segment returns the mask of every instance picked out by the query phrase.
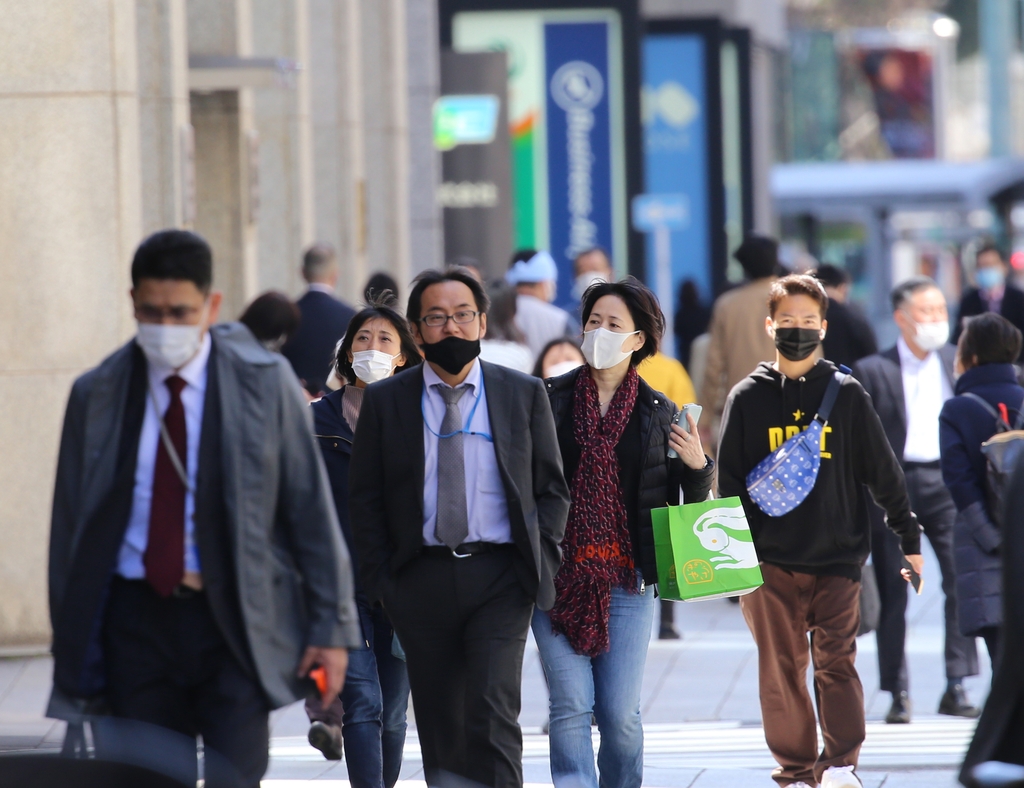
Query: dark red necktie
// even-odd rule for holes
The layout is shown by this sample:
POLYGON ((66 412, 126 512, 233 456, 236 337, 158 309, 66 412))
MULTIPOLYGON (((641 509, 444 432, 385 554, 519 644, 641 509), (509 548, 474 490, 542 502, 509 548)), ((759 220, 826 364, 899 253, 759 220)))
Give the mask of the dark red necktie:
MULTIPOLYGON (((178 586, 184 574, 185 515, 186 487, 179 476, 161 436, 158 442, 154 473, 148 540, 144 561, 147 580, 160 596, 166 597, 178 586)), ((187 383, 175 374, 164 380, 171 394, 170 403, 164 417, 165 426, 184 469, 187 462, 187 438, 185 414, 180 394, 187 383)))

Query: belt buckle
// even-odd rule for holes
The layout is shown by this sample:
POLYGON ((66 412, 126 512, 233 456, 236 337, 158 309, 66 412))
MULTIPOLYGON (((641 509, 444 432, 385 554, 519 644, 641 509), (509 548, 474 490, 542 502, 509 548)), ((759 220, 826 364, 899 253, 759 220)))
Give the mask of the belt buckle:
POLYGON ((173 598, 180 599, 191 599, 199 593, 198 590, 180 583, 172 590, 171 595, 173 598))
POLYGON ((457 552, 455 548, 449 548, 453 556, 458 559, 464 559, 472 557, 475 553, 468 553, 462 554, 457 552))

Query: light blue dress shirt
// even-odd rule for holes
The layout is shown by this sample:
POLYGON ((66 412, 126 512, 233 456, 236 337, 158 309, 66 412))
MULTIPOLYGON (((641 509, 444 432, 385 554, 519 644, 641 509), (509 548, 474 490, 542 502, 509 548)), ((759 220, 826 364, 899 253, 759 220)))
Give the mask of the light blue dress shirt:
MULTIPOLYGON (((165 380, 175 373, 173 369, 154 365, 148 361, 148 384, 152 392, 147 391, 145 412, 138 448, 132 507, 127 530, 119 552, 117 574, 129 579, 145 579, 143 559, 147 547, 156 457, 160 437, 158 416, 153 401, 155 396, 160 414, 164 414, 169 406, 171 396, 165 380)), ((176 373, 187 382, 180 396, 185 412, 187 441, 185 463, 190 489, 195 490, 198 465, 199 447, 207 381, 207 369, 211 346, 210 335, 207 331, 197 355, 176 373)), ((185 506, 185 571, 200 572, 200 561, 194 538, 195 499, 193 492, 187 491, 185 506)))
MULTIPOLYGON (((512 543, 506 495, 498 467, 493 441, 481 435, 464 434, 463 439, 469 532, 466 542, 512 543)), ((434 385, 447 386, 427 363, 423 363, 424 391, 423 408, 424 418, 424 456, 423 537, 425 545, 442 545, 436 537, 438 438, 446 410, 446 404, 434 385)), ((469 388, 459 401, 464 430, 492 435, 480 361, 476 359, 464 383, 469 388)))

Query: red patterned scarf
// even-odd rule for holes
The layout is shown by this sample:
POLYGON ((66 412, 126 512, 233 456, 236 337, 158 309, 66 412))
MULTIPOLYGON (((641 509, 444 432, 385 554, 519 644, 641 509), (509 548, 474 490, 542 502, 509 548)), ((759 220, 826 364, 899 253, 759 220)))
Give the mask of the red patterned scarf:
POLYGON ((601 418, 597 387, 587 366, 578 374, 574 388, 573 421, 575 439, 582 452, 571 486, 571 503, 563 544, 563 563, 555 578, 556 602, 550 614, 554 630, 565 635, 576 652, 592 658, 610 649, 608 629, 612 587, 621 587, 636 591, 637 579, 628 524, 620 482, 620 466, 615 450, 633 411, 638 388, 638 374, 632 366, 613 397, 605 416, 601 418))

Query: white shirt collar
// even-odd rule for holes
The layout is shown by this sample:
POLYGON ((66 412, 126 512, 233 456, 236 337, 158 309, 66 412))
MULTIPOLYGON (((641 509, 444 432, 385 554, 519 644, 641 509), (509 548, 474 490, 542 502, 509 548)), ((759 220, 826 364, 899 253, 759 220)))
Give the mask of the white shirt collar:
POLYGON ((313 282, 314 283, 309 283, 308 290, 327 294, 335 297, 335 289, 331 286, 323 283, 313 282))
POLYGON ((897 339, 897 347, 901 365, 905 369, 915 371, 928 364, 937 355, 935 351, 931 351, 922 359, 918 358, 914 353, 901 335, 897 339))
POLYGON ((164 386, 164 382, 169 376, 176 374, 184 380, 188 386, 192 386, 201 391, 205 390, 207 376, 206 372, 212 345, 210 331, 206 330, 200 348, 194 357, 175 373, 174 369, 162 364, 155 364, 147 360, 148 365, 150 382, 155 390, 159 390, 164 386))
MULTIPOLYGON (((475 395, 479 387, 482 373, 479 358, 475 358, 467 376, 461 385, 467 385, 472 389, 471 393, 475 395)), ((422 364, 425 388, 430 392, 435 384, 439 384, 448 387, 448 383, 443 382, 427 361, 422 364)))

